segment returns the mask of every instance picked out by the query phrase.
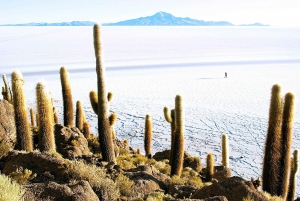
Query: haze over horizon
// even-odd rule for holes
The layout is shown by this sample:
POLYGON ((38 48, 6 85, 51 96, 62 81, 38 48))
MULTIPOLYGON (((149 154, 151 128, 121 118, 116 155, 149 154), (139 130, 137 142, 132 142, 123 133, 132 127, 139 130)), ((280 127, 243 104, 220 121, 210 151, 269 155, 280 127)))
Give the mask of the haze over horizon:
POLYGON ((50 1, 42 0, 37 1, 33 0, 21 1, 23 0, 5 0, 0 2, 0 24, 15 24, 35 22, 45 22, 49 23, 56 22, 87 21, 91 21, 99 23, 106 23, 115 22, 142 17, 149 16, 157 12, 162 11, 170 13, 178 17, 188 17, 199 20, 210 21, 228 21, 236 25, 243 24, 250 24, 258 22, 264 24, 268 24, 272 26, 277 26, 300 27, 300 5, 298 1, 294 0, 267 0, 263 1, 255 0, 251 1, 243 0, 229 0, 225 1, 217 0, 208 1, 188 0, 183 2, 179 0, 171 0, 157 1, 159 0, 147 1, 129 0, 125 1, 109 0, 111 1, 97 0, 87 0, 83 1, 75 0, 66 0, 62 1, 54 0, 50 1))

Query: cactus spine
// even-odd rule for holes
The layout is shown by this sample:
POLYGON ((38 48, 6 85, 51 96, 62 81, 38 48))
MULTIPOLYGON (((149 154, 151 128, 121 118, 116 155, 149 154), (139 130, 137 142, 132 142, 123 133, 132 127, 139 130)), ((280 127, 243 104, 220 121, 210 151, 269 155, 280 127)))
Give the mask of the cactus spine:
POLYGON ((17 149, 24 150, 29 152, 33 151, 32 135, 29 124, 27 110, 25 94, 24 89, 24 81, 23 76, 20 71, 17 70, 13 72, 11 77, 12 81, 13 101, 15 116, 16 129, 17 137, 17 146, 16 144, 17 149))
POLYGON ((110 124, 108 115, 109 115, 108 101, 106 88, 105 83, 105 69, 102 62, 102 45, 100 39, 100 26, 95 23, 93 32, 94 40, 94 45, 96 61, 96 69, 98 84, 97 83, 98 93, 98 124, 99 138, 99 142, 101 146, 101 150, 104 161, 116 163, 115 155, 114 151, 112 135, 112 127, 110 124))
POLYGON ((34 111, 32 107, 30 110, 31 124, 33 126, 35 126, 34 115, 34 111))
POLYGON ((222 165, 226 167, 229 167, 229 163, 228 158, 229 160, 228 145, 228 139, 227 134, 223 134, 222 137, 222 165))
POLYGON ((53 121, 53 108, 51 102, 51 100, 48 88, 45 82, 43 81, 42 81, 37 84, 36 88, 37 106, 38 112, 40 115, 39 137, 39 148, 41 152, 46 151, 55 150, 54 130, 53 121))
POLYGON ((80 101, 77 101, 76 106, 76 126, 82 133, 83 131, 84 115, 83 108, 82 110, 82 105, 80 101))
POLYGON ((151 154, 152 140, 152 120, 150 115, 148 114, 147 113, 145 120, 145 128, 144 139, 144 143, 145 155, 149 158, 151 158, 151 154))
POLYGON ((170 157, 169 161, 170 159, 170 164, 172 164, 172 158, 174 147, 174 138, 175 132, 174 134, 175 126, 175 111, 174 109, 170 111, 168 107, 164 107, 164 114, 166 121, 170 123, 171 127, 171 150, 170 157))
POLYGON ((71 89, 69 78, 69 74, 67 68, 66 69, 63 65, 60 70, 60 76, 62 88, 63 103, 64 113, 64 126, 72 127, 74 124, 74 118, 73 103, 71 89))
POLYGON ((293 93, 290 92, 285 95, 284 107, 283 111, 282 130, 281 128, 282 141, 281 152, 282 156, 280 162, 280 169, 281 171, 279 179, 278 194, 284 199, 286 199, 288 191, 289 185, 290 162, 290 158, 292 142, 292 130, 294 115, 294 104, 295 98, 293 93))
POLYGON ((277 195, 278 185, 280 172, 279 167, 279 163, 281 155, 281 139, 282 141, 281 133, 282 111, 283 105, 281 95, 281 87, 277 84, 272 87, 272 91, 270 104, 269 115, 269 122, 266 141, 265 149, 265 153, 263 163, 263 172, 262 176, 263 182, 262 189, 272 195, 277 195))
POLYGON ((296 179, 296 174, 297 176, 299 162, 298 161, 298 150, 294 150, 293 157, 291 161, 291 167, 290 176, 289 185, 289 189, 287 197, 287 201, 294 201, 294 199, 296 191, 296 184, 297 186, 296 179))
POLYGON ((214 157, 212 153, 209 153, 207 156, 207 168, 206 177, 207 181, 211 182, 213 178, 214 174, 214 157))
POLYGON ((12 93, 9 86, 7 79, 5 74, 4 73, 2 77, 3 79, 4 84, 4 88, 2 88, 2 90, 3 98, 8 101, 8 102, 12 104, 12 93))
POLYGON ((183 166, 184 152, 184 113, 182 97, 178 94, 175 99, 175 121, 174 140, 174 149, 172 155, 171 171, 171 175, 176 175, 180 176, 182 171, 183 166))

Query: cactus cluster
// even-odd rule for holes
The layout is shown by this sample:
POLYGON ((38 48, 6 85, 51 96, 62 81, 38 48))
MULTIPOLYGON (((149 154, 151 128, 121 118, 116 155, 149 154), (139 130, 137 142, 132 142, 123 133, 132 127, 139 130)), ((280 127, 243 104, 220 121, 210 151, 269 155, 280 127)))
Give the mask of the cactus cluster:
POLYGON ((294 104, 295 98, 292 93, 286 93, 284 103, 281 97, 281 88, 277 83, 272 89, 271 100, 269 114, 269 122, 266 141, 265 150, 264 160, 263 165, 263 172, 262 176, 263 180, 263 190, 273 195, 280 196, 285 199, 286 199, 288 191, 289 182, 290 164, 290 159, 292 140, 292 128, 294 113, 294 104))

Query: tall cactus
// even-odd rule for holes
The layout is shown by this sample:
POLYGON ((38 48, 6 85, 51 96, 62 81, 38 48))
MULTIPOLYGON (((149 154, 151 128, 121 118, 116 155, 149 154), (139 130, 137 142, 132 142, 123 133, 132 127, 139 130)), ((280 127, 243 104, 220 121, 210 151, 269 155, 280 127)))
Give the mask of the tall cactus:
POLYGON ((229 163, 228 158, 229 160, 228 145, 228 139, 227 134, 223 134, 222 137, 222 165, 226 167, 229 167, 229 163))
POLYGON ((83 108, 82 110, 82 105, 80 101, 77 101, 76 106, 76 126, 82 133, 83 131, 84 115, 83 108))
POLYGON ((16 70, 12 73, 11 77, 12 81, 13 101, 15 116, 16 129, 17 137, 17 143, 16 148, 22 150, 28 151, 29 152, 33 151, 32 133, 31 132, 29 124, 27 110, 25 94, 24 89, 24 81, 23 76, 20 71, 16 70))
POLYGON ((67 68, 63 66, 60 70, 60 75, 62 90, 63 101, 64 115, 64 126, 73 127, 74 123, 74 115, 73 104, 71 88, 69 78, 69 74, 67 68))
POLYGON ((98 123, 99 141, 103 158, 105 161, 110 162, 116 163, 115 155, 114 151, 112 135, 112 127, 109 121, 109 113, 108 100, 106 88, 105 83, 105 69, 102 62, 102 45, 100 39, 100 26, 95 23, 93 31, 94 41, 94 45, 96 61, 96 69, 98 84, 97 83, 98 93, 98 123))
POLYGON ((37 110, 40 115, 39 137, 39 148, 41 152, 46 151, 55 150, 54 127, 53 112, 53 108, 51 102, 51 100, 48 88, 45 82, 41 81, 37 84, 36 88, 37 106, 37 110))
POLYGON ((3 74, 2 79, 3 77, 4 87, 4 91, 2 92, 3 96, 4 99, 8 101, 8 102, 12 104, 12 93, 9 86, 7 79, 5 74, 3 74))
POLYGON ((206 180, 210 182, 212 181, 214 174, 214 157, 212 153, 209 153, 207 156, 207 165, 206 180))
POLYGON ((292 142, 292 130, 294 115, 294 106, 295 98, 293 93, 290 92, 285 95, 285 97, 283 115, 281 134, 282 136, 282 141, 281 152, 282 156, 280 162, 280 168, 281 172, 279 176, 279 180, 278 193, 283 199, 286 199, 288 191, 289 185, 290 162, 290 158, 292 142))
POLYGON ((175 126, 175 111, 174 109, 170 110, 169 109, 168 107, 164 107, 164 114, 166 121, 170 123, 171 127, 171 151, 169 161, 171 165, 172 163, 172 158, 174 147, 174 138, 175 132, 174 134, 175 126))
POLYGON ((289 201, 293 201, 295 196, 297 183, 296 181, 296 177, 297 175, 299 162, 298 159, 298 150, 294 150, 293 157, 291 163, 291 169, 290 173, 289 188, 287 198, 286 200, 289 201))
POLYGON ((266 141, 265 148, 265 153, 263 163, 263 175, 262 173, 263 184, 262 186, 263 190, 273 195, 278 195, 277 191, 278 191, 279 180, 280 174, 280 163, 279 163, 281 156, 281 139, 282 141, 281 133, 282 113, 283 105, 281 95, 281 87, 277 84, 272 87, 272 91, 270 104, 269 115, 269 122, 266 141))
POLYGON ((177 95, 175 99, 175 121, 174 140, 174 149, 172 155, 171 171, 171 175, 176 175, 180 176, 182 171, 183 166, 184 152, 184 128, 185 130, 184 121, 184 116, 183 101, 181 96, 177 95))
POLYGON ((145 120, 145 126, 144 141, 145 155, 149 158, 151 158, 151 154, 153 153, 151 153, 152 141, 152 120, 150 115, 148 114, 147 113, 145 120))

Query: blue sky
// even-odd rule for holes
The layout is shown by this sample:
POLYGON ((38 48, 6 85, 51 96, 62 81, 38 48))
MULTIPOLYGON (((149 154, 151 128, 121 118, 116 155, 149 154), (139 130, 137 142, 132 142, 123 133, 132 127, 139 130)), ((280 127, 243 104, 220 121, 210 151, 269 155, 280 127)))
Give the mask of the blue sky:
POLYGON ((113 22, 151 15, 159 11, 165 11, 179 17, 190 17, 196 19, 210 21, 218 21, 223 20, 231 22, 234 24, 253 23, 258 22, 271 25, 300 27, 300 5, 299 0, 220 0, 153 0, 149 1, 145 0, 0 0, 0 24, 37 22, 51 22, 74 21, 92 21, 100 23, 113 22))

